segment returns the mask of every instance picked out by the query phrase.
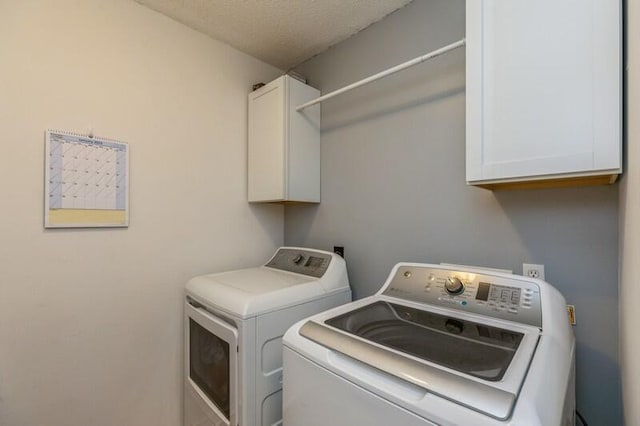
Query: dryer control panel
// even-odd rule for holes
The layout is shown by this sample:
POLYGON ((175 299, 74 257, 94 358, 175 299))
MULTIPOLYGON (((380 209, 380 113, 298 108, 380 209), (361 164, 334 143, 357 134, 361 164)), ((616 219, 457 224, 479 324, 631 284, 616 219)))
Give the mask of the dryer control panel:
POLYGON ((265 266, 278 269, 310 276, 317 278, 321 278, 327 270, 332 259, 332 255, 328 253, 305 249, 285 248, 280 248, 272 258, 267 262, 265 266))
POLYGON ((382 294, 396 298, 460 310, 540 327, 542 327, 540 288, 535 282, 524 277, 515 276, 492 275, 487 271, 470 272, 417 266, 401 265, 392 279, 382 291, 382 294))

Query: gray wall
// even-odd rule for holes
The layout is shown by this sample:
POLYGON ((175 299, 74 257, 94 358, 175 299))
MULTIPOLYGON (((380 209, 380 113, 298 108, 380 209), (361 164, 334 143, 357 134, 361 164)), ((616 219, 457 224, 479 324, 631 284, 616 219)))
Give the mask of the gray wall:
MULTIPOLYGON (((465 116, 464 49, 459 50, 322 104, 322 204, 315 206, 286 206, 285 243, 329 249, 344 244, 351 283, 357 299, 378 291, 392 266, 398 261, 447 262, 505 268, 520 274, 523 261, 545 264, 547 280, 554 284, 577 309, 577 380, 578 408, 591 425, 615 425, 621 422, 617 313, 618 309, 618 186, 530 191, 493 192, 465 185, 465 116)), ((464 0, 419 0, 339 45, 299 66, 296 70, 325 93, 464 37, 464 0)))

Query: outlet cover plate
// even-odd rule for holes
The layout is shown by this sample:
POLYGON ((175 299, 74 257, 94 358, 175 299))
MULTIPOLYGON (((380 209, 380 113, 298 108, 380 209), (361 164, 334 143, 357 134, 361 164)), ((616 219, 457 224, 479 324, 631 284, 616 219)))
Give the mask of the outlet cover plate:
POLYGON ((537 278, 543 280, 545 279, 544 265, 540 264, 531 264, 523 263, 523 271, 522 275, 526 277, 537 278))

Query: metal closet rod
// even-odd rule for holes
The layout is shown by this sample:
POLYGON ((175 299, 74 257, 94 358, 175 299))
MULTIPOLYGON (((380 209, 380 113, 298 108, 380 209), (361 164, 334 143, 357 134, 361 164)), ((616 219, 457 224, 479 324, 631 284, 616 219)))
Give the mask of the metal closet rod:
POLYGON ((297 106, 296 111, 300 111, 306 108, 338 95, 380 79, 398 72, 410 67, 421 63, 463 46, 466 44, 466 39, 463 39, 406 62, 361 80, 305 103, 297 106))

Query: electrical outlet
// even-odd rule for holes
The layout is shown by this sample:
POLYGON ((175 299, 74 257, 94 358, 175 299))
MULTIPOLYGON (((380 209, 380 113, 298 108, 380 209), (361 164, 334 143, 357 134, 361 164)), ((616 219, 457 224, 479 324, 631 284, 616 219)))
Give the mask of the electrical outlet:
POLYGON ((543 280, 545 279, 544 265, 538 264, 531 264, 523 263, 523 271, 522 275, 543 280))
POLYGON ((333 251, 337 254, 344 258, 344 246, 334 246, 333 251))

